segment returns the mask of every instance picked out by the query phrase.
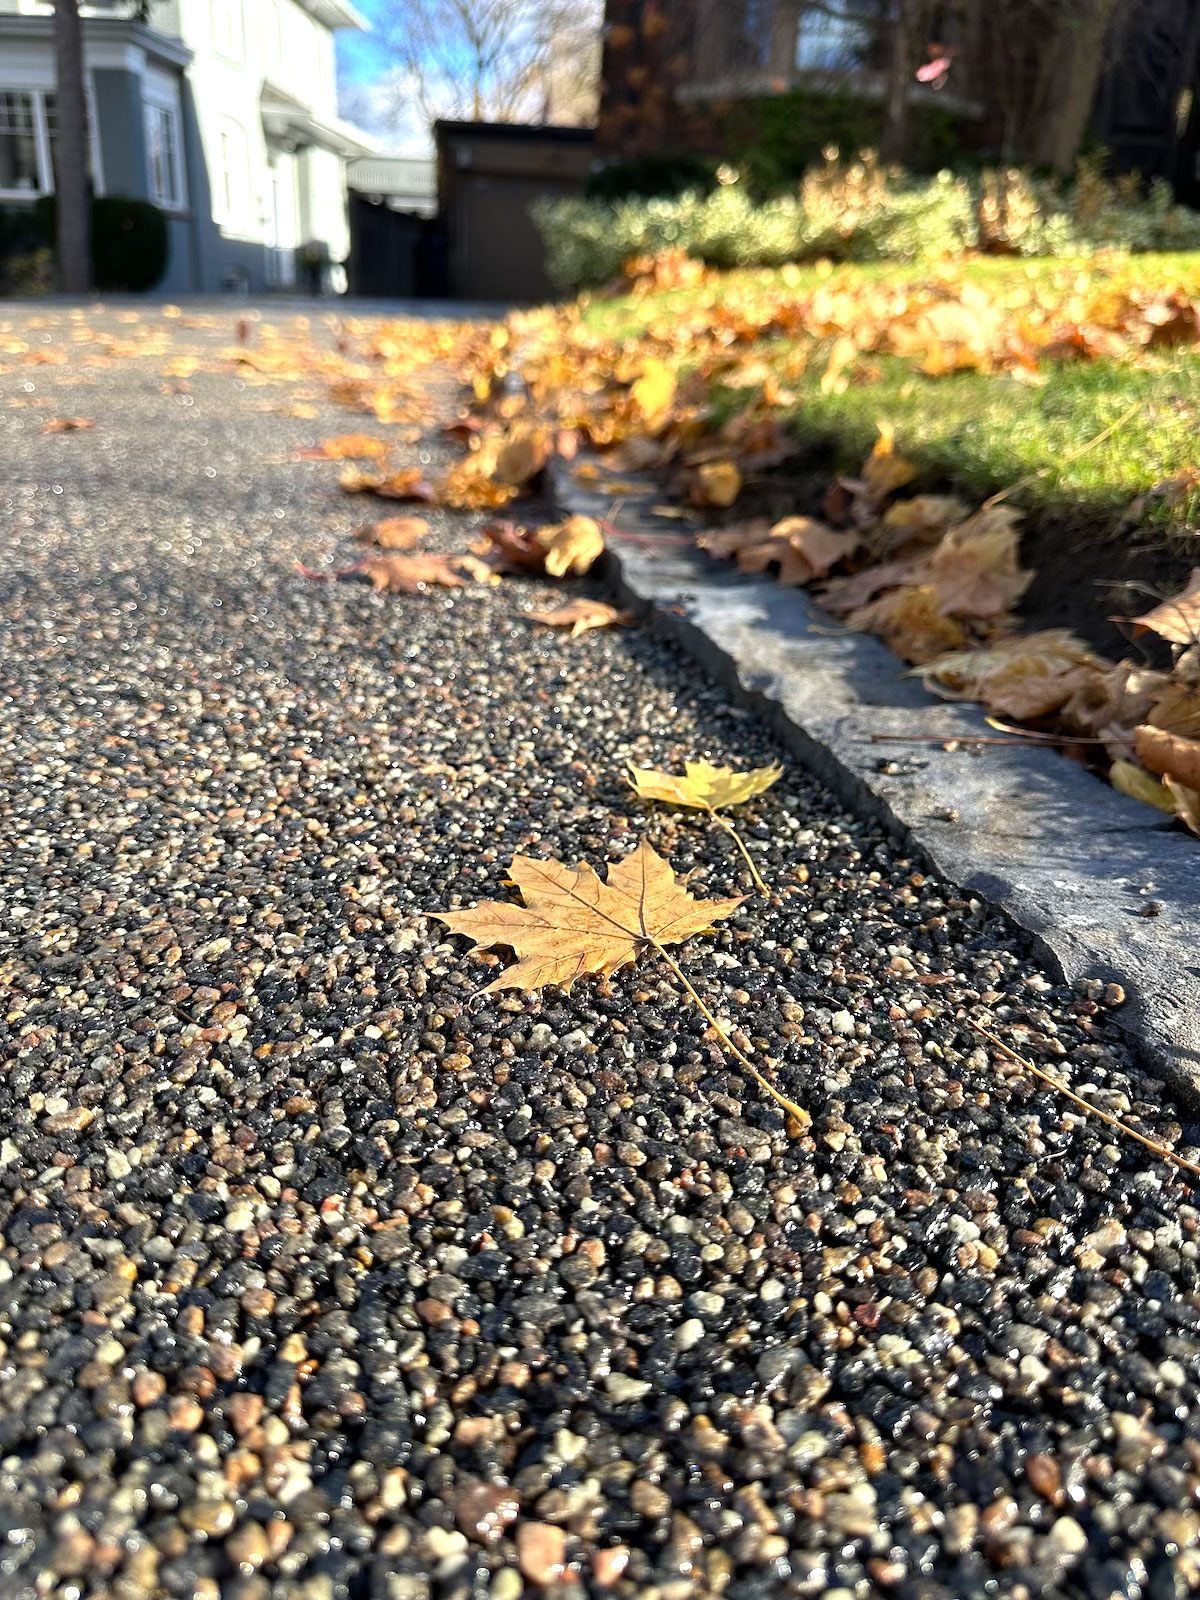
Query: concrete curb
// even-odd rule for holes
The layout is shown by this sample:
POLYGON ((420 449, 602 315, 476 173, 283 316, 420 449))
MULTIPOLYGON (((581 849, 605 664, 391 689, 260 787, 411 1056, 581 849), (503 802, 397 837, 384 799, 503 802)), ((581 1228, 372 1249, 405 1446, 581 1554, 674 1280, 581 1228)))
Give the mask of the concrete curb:
MULTIPOLYGON (((1052 749, 992 744, 977 756, 936 742, 993 735, 978 707, 940 701, 909 677, 889 650, 874 637, 845 632, 800 591, 783 589, 773 579, 748 577, 669 538, 682 527, 649 514, 654 494, 623 495, 619 525, 639 542, 612 539, 602 572, 623 604, 645 615, 772 727, 788 749, 855 811, 873 816, 922 854, 939 874, 1006 913, 1032 936, 1042 956, 1070 984, 1087 977, 1122 983, 1128 999, 1115 1016, 1144 1065, 1193 1107, 1200 1110, 1200 844, 1149 807, 1124 797, 1052 749), (877 734, 904 735, 915 742, 880 742, 877 734)), ((563 512, 608 517, 612 500, 578 483, 560 463, 550 471, 552 491, 563 512)))

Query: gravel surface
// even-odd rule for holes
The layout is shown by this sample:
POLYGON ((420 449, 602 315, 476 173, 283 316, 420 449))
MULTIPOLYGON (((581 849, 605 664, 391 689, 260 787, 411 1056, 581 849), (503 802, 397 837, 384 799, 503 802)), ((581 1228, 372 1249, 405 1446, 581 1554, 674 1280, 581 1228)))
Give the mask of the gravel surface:
MULTIPOLYGON (((728 840, 700 818, 643 807, 621 783, 621 763, 768 762, 769 736, 642 629, 564 639, 523 623, 519 610, 562 589, 525 581, 410 598, 298 577, 293 563, 344 562, 364 506, 336 489, 336 465, 294 460, 295 449, 365 421, 325 403, 320 382, 255 383, 226 372, 163 376, 172 355, 231 343, 234 312, 203 328, 147 310, 138 322, 53 308, 0 315, 0 515, 6 535, 0 680, 6 1011, 0 1094, 0 1592, 7 1596, 518 1600, 519 1595, 954 1600, 964 1596, 1170 1598, 1200 1588, 1200 1351, 1196 1204, 1175 1173, 982 1048, 971 1015, 1186 1153, 1200 1140, 1153 1083, 1130 1072, 1105 1009, 1120 997, 1056 989, 1013 928, 929 877, 795 768, 741 819, 773 892, 679 954, 693 984, 814 1115, 811 1136, 795 1141, 653 960, 567 996, 480 998, 489 965, 422 913, 499 894, 514 850, 616 860, 646 832, 705 895, 748 888, 728 840), (146 357, 116 354, 81 333, 159 341, 146 357), (95 431, 42 435, 44 417, 94 416, 95 431)), ((465 543, 464 517, 439 523, 446 548, 465 543)))

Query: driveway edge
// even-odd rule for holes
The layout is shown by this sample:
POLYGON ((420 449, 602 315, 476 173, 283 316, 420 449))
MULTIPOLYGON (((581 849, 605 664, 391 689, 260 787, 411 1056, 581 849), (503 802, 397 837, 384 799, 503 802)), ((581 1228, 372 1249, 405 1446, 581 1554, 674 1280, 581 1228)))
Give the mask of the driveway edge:
MULTIPOLYGON (((1153 809, 1123 796, 1056 751, 1012 743, 946 750, 943 741, 995 738, 978 706, 942 701, 925 690, 878 639, 846 630, 800 591, 782 588, 772 579, 742 575, 678 541, 681 524, 652 515, 653 491, 621 497, 620 526, 599 569, 624 606, 646 615, 742 704, 762 716, 795 758, 823 779, 852 811, 873 817, 927 860, 939 875, 1005 913, 1030 934, 1042 957, 1068 984, 1091 978, 1122 984, 1128 999, 1113 1015, 1144 1066, 1200 1110, 1200 845, 1153 809)), ((608 517, 612 499, 580 484, 560 462, 550 468, 550 486, 562 513, 608 517)))

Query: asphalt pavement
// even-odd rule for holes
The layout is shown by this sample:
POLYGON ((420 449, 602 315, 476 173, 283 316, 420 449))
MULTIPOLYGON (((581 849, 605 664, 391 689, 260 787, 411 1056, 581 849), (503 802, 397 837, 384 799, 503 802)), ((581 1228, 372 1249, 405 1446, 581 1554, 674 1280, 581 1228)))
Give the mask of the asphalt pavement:
MULTIPOLYGON (((655 959, 561 994, 480 996, 493 967, 426 913, 503 895, 513 852, 612 862, 647 836, 708 897, 750 891, 740 859, 719 829, 634 799, 623 765, 766 764, 780 750, 666 641, 639 627, 564 639, 521 616, 563 588, 528 579, 406 597, 299 575, 354 560, 350 531, 373 508, 337 489, 337 466, 296 452, 346 429, 387 430, 331 403, 317 368, 282 382, 220 363, 246 308, 191 314, 3 306, 0 310, 0 880, 3 899, 4 1050, 0 1076, 0 1591, 6 1596, 517 1600, 520 1595, 945 1600, 973 1597, 1176 1597, 1200 1588, 1200 1214, 1180 1175, 987 1048, 971 1017, 1193 1160, 1200 1131, 1125 1055, 1105 991, 1056 988, 1019 932, 845 811, 797 766, 738 818, 772 892, 678 952, 690 982, 814 1120, 796 1139, 655 959), (96 428, 46 434, 43 421, 69 415, 96 428)), ((434 512, 436 544, 462 549, 479 516, 434 512)), ((303 336, 327 350, 345 331, 316 312, 303 336)), ((453 373, 435 385, 430 417, 452 399, 453 373)))

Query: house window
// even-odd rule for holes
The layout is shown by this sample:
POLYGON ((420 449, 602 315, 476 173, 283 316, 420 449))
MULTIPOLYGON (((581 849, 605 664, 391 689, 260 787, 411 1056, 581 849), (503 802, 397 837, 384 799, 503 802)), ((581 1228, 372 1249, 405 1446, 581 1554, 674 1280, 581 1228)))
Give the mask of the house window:
POLYGON ((237 123, 227 120, 222 123, 219 133, 220 159, 219 200, 223 214, 219 220, 237 229, 248 227, 251 221, 248 146, 245 132, 237 123))
POLYGON ((213 43, 216 49, 230 59, 240 61, 244 59, 245 51, 244 22, 242 0, 212 0, 213 43))
POLYGON ((40 97, 31 92, 0 90, 0 193, 36 194, 46 192, 49 186, 44 166, 44 152, 39 134, 40 97))
POLYGON ((170 208, 178 208, 185 204, 178 114, 176 106, 150 101, 145 107, 146 148, 150 196, 157 204, 170 208))
MULTIPOLYGON (((52 192, 55 186, 55 166, 57 131, 55 95, 50 91, 0 88, 0 197, 31 197, 52 192)), ((98 164, 94 146, 91 150, 92 175, 96 190, 100 191, 98 164)), ((93 126, 89 93, 85 103, 89 127, 93 126)))
POLYGON ((847 72, 857 70, 864 65, 874 43, 875 33, 868 16, 868 6, 855 0, 847 0, 837 12, 823 7, 807 7, 799 19, 795 64, 801 71, 847 72))

